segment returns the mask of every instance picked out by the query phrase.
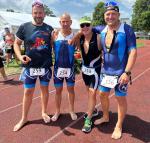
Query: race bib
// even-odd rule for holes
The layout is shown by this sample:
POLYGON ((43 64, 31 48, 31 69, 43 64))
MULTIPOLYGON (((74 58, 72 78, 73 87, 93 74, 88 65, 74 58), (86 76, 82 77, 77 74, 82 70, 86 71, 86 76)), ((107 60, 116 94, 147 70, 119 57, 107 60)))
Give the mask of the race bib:
POLYGON ((30 68, 30 76, 40 76, 44 74, 45 74, 45 68, 30 68))
POLYGON ((71 69, 69 68, 58 68, 57 75, 57 77, 69 77, 71 72, 71 69))
POLYGON ((109 88, 113 88, 117 85, 118 81, 118 76, 112 76, 104 74, 102 75, 103 77, 102 78, 101 85, 109 88))
POLYGON ((83 65, 82 68, 82 72, 86 75, 90 75, 88 76, 93 75, 94 75, 95 71, 95 69, 93 68, 88 68, 83 65))

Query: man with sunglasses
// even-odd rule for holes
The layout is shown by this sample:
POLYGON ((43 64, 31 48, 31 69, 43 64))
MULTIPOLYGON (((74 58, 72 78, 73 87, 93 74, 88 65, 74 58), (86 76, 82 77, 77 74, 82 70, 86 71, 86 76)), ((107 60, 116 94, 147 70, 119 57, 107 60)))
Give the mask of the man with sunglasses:
POLYGON ((93 113, 96 103, 96 94, 99 82, 101 66, 101 53, 100 40, 99 35, 92 31, 91 19, 88 17, 84 17, 80 19, 80 31, 81 31, 83 35, 80 38, 78 46, 81 51, 82 57, 82 75, 84 83, 85 83, 88 94, 88 108, 87 115, 85 118, 84 125, 82 129, 83 132, 87 133, 91 131, 92 127, 92 119, 93 113))
POLYGON ((95 121, 96 125, 104 123, 109 122, 109 98, 110 90, 114 88, 115 92, 115 96, 118 104, 118 119, 112 135, 112 139, 117 139, 121 138, 122 134, 122 126, 127 110, 127 103, 126 99, 127 91, 127 87, 128 83, 131 79, 131 71, 135 63, 136 59, 137 52, 136 47, 136 40, 135 35, 133 30, 129 25, 120 23, 119 18, 120 14, 119 12, 119 8, 115 2, 110 2, 108 3, 107 3, 105 8, 106 10, 104 14, 104 18, 107 25, 101 33, 101 41, 103 52, 104 63, 102 67, 100 81, 99 89, 100 91, 100 97, 103 113, 103 117, 95 121))
POLYGON ((20 121, 15 126, 13 131, 17 131, 22 128, 25 123, 27 122, 27 118, 30 107, 32 102, 33 95, 35 88, 35 84, 38 77, 40 81, 41 94, 42 112, 42 117, 45 123, 46 123, 50 122, 50 118, 47 113, 47 106, 49 94, 48 89, 49 82, 52 74, 51 69, 52 63, 51 44, 50 46, 51 38, 51 33, 53 29, 52 27, 48 25, 43 22, 45 17, 44 6, 42 2, 38 1, 34 1, 32 5, 32 13, 33 21, 22 24, 19 28, 16 34, 16 38, 14 46, 15 52, 19 59, 23 64, 23 70, 20 77, 20 80, 22 80, 24 84, 24 92, 22 110, 22 116, 20 121), (20 48, 23 41, 24 43, 25 51, 25 55, 21 55, 21 51, 20 48))

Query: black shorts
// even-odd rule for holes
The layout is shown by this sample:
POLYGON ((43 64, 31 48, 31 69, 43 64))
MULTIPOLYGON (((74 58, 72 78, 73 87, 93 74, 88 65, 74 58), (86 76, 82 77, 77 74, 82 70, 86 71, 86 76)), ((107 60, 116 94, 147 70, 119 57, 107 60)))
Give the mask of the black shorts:
POLYGON ((15 53, 14 50, 14 46, 12 44, 11 49, 6 49, 6 53, 10 54, 14 54, 15 53))
POLYGON ((90 75, 86 75, 82 73, 83 80, 86 86, 90 86, 88 87, 92 88, 96 90, 97 89, 99 84, 100 76, 101 67, 97 67, 95 70, 95 74, 93 75, 88 76, 90 75))
POLYGON ((4 67, 3 62, 1 61, 3 61, 1 57, 0 58, 0 68, 4 67))

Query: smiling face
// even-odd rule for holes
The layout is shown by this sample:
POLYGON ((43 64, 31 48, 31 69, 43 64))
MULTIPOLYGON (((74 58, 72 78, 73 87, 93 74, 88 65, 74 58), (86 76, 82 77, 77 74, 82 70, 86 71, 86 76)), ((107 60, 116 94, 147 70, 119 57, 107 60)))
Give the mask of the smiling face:
POLYGON ((92 27, 90 23, 82 23, 81 25, 80 23, 80 28, 81 32, 85 35, 89 35, 87 34, 91 33, 92 29, 92 27))
POLYGON ((45 15, 44 8, 41 6, 36 6, 36 5, 32 7, 32 16, 36 25, 42 25, 44 20, 45 15))
POLYGON ((70 29, 72 22, 70 15, 66 14, 63 14, 60 18, 60 22, 61 28, 65 30, 70 29))
POLYGON ((108 26, 116 26, 118 24, 119 20, 120 13, 116 11, 112 10, 108 10, 110 11, 105 12, 104 16, 105 22, 106 22, 108 26))

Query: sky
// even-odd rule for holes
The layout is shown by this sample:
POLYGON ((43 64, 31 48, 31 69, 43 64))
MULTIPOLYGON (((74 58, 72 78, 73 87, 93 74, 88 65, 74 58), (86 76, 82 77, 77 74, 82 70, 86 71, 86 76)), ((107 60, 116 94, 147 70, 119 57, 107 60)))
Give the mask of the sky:
MULTIPOLYGON (((83 16, 92 16, 94 9, 99 2, 105 2, 110 0, 42 0, 44 4, 46 4, 53 12, 56 16, 60 16, 61 14, 65 12, 69 13, 72 17, 72 18, 79 19, 83 16)), ((18 12, 31 13, 31 5, 33 1, 34 0, 0 0, 0 10, 13 9, 18 12)), ((131 20, 132 11, 132 7, 134 4, 136 0, 113 0, 117 2, 120 8, 121 17, 124 18, 130 18, 131 20)))

